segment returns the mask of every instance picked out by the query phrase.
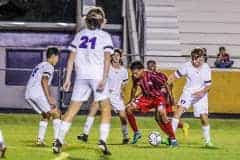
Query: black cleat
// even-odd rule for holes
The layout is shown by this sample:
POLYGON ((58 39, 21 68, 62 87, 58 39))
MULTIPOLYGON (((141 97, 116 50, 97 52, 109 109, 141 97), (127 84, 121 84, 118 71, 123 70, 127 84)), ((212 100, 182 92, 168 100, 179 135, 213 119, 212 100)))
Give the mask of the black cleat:
POLYGON ((130 138, 125 138, 122 140, 122 144, 128 144, 130 140, 128 139, 130 138))
POLYGON ((102 151, 104 155, 111 155, 111 153, 108 149, 106 144, 103 140, 99 140, 98 147, 99 145, 99 147, 102 151))
POLYGON ((57 154, 61 152, 62 148, 62 146, 61 142, 57 139, 53 144, 52 150, 53 148, 53 153, 57 154))
POLYGON ((5 156, 6 151, 7 149, 5 145, 4 144, 0 144, 0 158, 4 158, 5 156))
POLYGON ((88 135, 83 133, 84 134, 79 134, 81 135, 77 136, 77 139, 83 141, 83 142, 87 142, 88 140, 88 135))

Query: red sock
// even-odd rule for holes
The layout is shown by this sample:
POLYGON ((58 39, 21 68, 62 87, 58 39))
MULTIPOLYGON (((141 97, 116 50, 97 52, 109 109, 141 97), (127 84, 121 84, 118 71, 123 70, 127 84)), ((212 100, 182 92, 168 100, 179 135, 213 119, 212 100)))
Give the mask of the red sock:
POLYGON ((180 121, 179 120, 178 127, 179 128, 183 128, 183 123, 180 121))
POLYGON ((171 122, 171 121, 166 122, 168 123, 162 123, 162 124, 164 127, 164 132, 168 135, 170 139, 175 139, 175 134, 172 127, 171 122))
POLYGON ((134 114, 130 113, 132 114, 127 113, 127 117, 130 125, 133 131, 136 132, 138 131, 138 126, 137 128, 136 120, 134 114))

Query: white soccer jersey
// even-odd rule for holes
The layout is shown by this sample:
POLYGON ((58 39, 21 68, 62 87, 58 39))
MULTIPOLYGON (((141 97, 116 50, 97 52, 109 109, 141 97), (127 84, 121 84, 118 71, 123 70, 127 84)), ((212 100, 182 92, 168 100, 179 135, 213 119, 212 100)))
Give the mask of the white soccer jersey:
POLYGON ((185 76, 187 81, 184 88, 184 91, 188 91, 192 93, 198 91, 202 89, 208 85, 211 85, 211 70, 208 64, 206 63, 205 63, 199 68, 195 68, 192 64, 192 62, 185 62, 175 73, 176 77, 179 78, 183 76, 185 76))
POLYGON ((54 72, 54 68, 50 63, 46 62, 42 62, 36 66, 31 74, 31 75, 26 87, 26 92, 25 96, 26 98, 33 97, 45 97, 45 95, 41 84, 42 76, 47 76, 49 77, 49 81, 48 82, 50 86, 53 76, 54 72))
POLYGON ((75 65, 76 75, 76 79, 102 79, 103 75, 104 59, 104 52, 108 52, 109 51, 112 55, 113 51, 113 45, 111 37, 108 33, 99 29, 93 30, 88 29, 84 29, 78 33, 70 45, 69 48, 71 51, 76 52, 75 65))
POLYGON ((128 73, 127 69, 123 67, 117 68, 115 68, 111 66, 110 68, 108 82, 108 86, 111 94, 113 94, 120 95, 121 91, 121 86, 124 81, 128 80, 128 73))

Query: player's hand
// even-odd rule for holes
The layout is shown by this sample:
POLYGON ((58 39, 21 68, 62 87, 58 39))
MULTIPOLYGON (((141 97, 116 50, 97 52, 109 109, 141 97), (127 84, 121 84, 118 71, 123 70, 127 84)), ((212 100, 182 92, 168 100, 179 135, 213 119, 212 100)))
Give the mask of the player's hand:
POLYGON ((98 92, 102 92, 104 89, 106 82, 106 80, 101 80, 98 85, 97 90, 98 92))
POLYGON ((63 85, 63 89, 66 93, 67 92, 70 90, 71 85, 71 81, 67 80, 66 80, 63 85))
POLYGON ((196 98, 201 98, 206 94, 205 91, 201 90, 203 91, 198 91, 192 94, 193 97, 196 98))
POLYGON ((48 98, 49 105, 50 104, 52 106, 56 106, 57 104, 57 102, 55 98, 51 96, 48 98))

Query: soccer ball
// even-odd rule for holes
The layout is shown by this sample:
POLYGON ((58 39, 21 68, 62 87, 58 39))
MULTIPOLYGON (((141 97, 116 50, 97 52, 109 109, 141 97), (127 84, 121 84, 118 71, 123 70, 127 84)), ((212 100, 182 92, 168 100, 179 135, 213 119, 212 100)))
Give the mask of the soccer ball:
POLYGON ((153 146, 159 146, 161 143, 161 138, 162 140, 160 133, 156 131, 152 131, 152 133, 151 131, 148 137, 148 141, 150 145, 151 144, 153 146))

